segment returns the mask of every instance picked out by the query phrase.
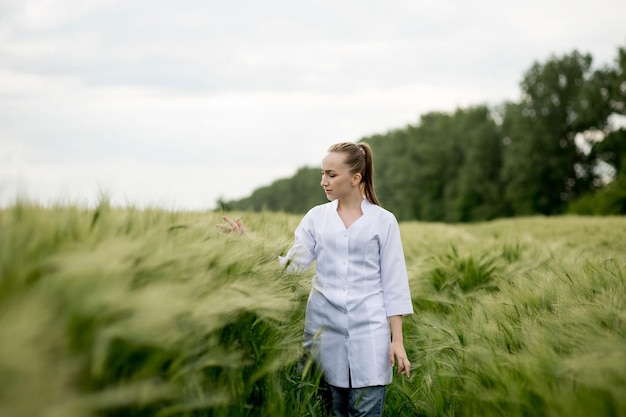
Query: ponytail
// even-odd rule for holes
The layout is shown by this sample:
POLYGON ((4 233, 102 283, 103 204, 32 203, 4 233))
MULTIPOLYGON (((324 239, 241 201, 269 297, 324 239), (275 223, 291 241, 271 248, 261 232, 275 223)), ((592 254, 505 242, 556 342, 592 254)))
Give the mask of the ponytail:
POLYGON ((375 193, 374 180, 374 172, 373 153, 370 146, 366 143, 362 142, 357 144, 349 142, 343 142, 331 146, 327 152, 342 152, 346 154, 346 158, 345 162, 350 168, 351 174, 360 173, 361 177, 361 189, 366 199, 373 204, 380 206, 381 205, 375 193))

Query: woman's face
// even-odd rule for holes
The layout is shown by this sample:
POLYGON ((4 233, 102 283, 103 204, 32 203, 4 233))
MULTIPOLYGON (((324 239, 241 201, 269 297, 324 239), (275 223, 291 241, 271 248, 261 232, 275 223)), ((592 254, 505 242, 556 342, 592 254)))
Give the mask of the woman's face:
POLYGON ((321 182, 321 186, 323 187, 327 197, 330 200, 340 199, 352 192, 360 192, 358 185, 360 181, 360 174, 352 174, 345 162, 346 153, 338 152, 329 152, 323 160, 321 170, 322 177, 321 182))

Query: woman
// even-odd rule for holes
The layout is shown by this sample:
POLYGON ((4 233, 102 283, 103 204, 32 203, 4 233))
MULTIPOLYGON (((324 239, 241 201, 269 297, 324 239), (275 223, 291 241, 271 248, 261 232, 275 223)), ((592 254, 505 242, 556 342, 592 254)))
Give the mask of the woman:
MULTIPOLYGON (((313 208, 305 215, 295 232, 295 243, 280 261, 293 271, 304 271, 316 260, 316 272, 306 310, 304 346, 316 358, 331 389, 333 411, 338 417, 369 416, 382 416, 386 385, 391 383, 393 365, 397 360, 398 374, 410 375, 410 364, 403 345, 402 316, 413 313, 405 263, 398 225, 395 216, 381 207, 374 190, 373 154, 370 147, 364 143, 339 143, 330 147, 322 163, 322 186, 330 202, 313 208)), ((240 219, 233 221, 224 216, 229 225, 222 225, 222 230, 246 233, 240 219)))

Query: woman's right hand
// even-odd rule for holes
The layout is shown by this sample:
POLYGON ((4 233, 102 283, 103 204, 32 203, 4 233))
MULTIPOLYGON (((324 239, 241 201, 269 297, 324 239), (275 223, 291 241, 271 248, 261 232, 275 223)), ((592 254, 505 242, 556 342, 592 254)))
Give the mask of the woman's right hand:
POLYGON ((240 235, 246 235, 249 233, 238 216, 235 220, 233 220, 226 216, 221 217, 227 224, 216 224, 215 226, 223 232, 226 233, 232 233, 240 235))

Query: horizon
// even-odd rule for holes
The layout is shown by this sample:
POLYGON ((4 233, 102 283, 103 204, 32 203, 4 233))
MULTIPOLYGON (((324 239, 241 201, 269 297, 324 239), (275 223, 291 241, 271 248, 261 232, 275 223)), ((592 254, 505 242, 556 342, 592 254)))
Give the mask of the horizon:
POLYGON ((107 193, 114 205, 158 206, 178 210, 214 210, 218 200, 242 199, 258 188, 294 174, 299 168, 316 166, 331 143, 358 140, 418 123, 420 116, 433 111, 452 112, 458 108, 484 104, 491 106, 520 99, 519 82, 533 63, 576 51, 592 54, 595 68, 612 63, 626 39, 622 16, 626 15, 626 3, 610 0, 595 3, 533 0, 517 7, 490 0, 469 4, 457 1, 417 4, 397 0, 385 4, 356 2, 303 4, 274 0, 261 4, 241 0, 223 4, 190 0, 183 5, 140 1, 130 4, 100 0, 88 3, 70 0, 52 4, 42 0, 0 5, 3 29, 0 33, 0 110, 0 208, 20 197, 43 205, 61 201, 77 201, 94 207, 101 193, 107 193))

